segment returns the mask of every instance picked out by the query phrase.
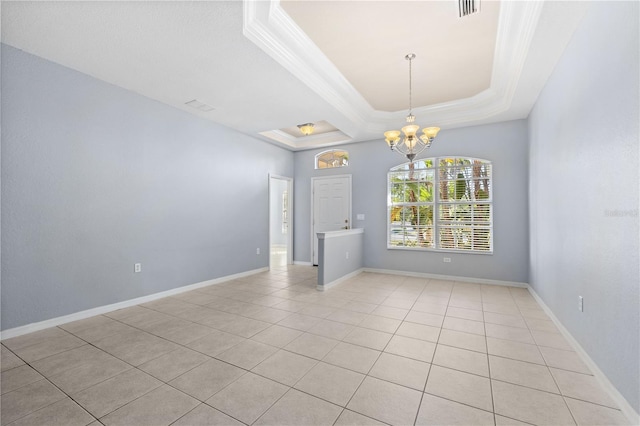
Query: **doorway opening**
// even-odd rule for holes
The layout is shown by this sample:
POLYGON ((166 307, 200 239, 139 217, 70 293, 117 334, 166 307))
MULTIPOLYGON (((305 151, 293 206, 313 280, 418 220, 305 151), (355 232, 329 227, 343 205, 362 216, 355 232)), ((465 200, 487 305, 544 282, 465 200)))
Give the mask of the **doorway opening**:
POLYGON ((285 267, 293 263, 292 242, 292 221, 293 217, 292 213, 293 199, 293 178, 271 175, 269 175, 269 265, 270 269, 281 267, 285 267))

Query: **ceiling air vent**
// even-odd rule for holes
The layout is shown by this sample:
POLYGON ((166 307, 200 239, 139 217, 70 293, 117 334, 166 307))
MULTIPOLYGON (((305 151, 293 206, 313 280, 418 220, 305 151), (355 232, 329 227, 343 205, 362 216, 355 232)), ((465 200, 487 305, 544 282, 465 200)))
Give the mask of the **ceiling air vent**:
POLYGON ((459 12, 459 16, 460 18, 474 14, 480 13, 480 0, 458 0, 459 12))
POLYGON ((209 112, 214 110, 215 108, 199 101, 195 99, 190 101, 184 104, 204 112, 209 112))

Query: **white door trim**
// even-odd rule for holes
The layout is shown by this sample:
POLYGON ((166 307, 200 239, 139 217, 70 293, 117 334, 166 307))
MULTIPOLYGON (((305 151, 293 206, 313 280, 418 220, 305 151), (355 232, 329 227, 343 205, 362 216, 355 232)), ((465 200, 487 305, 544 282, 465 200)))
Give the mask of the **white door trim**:
POLYGON ((339 178, 347 178, 349 187, 349 227, 352 227, 353 222, 352 217, 352 174, 341 174, 339 175, 335 175, 312 177, 310 182, 311 186, 311 197, 310 205, 311 203, 310 218, 310 263, 313 265, 315 247, 314 242, 315 235, 314 234, 314 194, 315 182, 319 180, 339 178))
POLYGON ((279 175, 269 174, 269 196, 268 211, 269 235, 268 252, 269 258, 268 265, 271 269, 271 245, 273 238, 271 230, 271 201, 272 179, 283 180, 287 182, 288 200, 288 204, 287 209, 289 217, 287 239, 287 264, 289 265, 293 264, 293 204, 293 178, 279 175))

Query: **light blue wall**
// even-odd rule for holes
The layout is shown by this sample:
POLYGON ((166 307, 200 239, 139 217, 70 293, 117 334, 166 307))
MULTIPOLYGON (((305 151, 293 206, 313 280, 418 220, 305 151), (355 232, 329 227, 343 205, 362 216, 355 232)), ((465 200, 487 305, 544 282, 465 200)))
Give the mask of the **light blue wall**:
POLYGON ((517 282, 528 282, 528 262, 527 127, 524 119, 502 123, 442 131, 429 151, 421 156, 468 156, 486 159, 493 162, 494 180, 494 255, 488 255, 388 250, 386 237, 387 191, 387 174, 390 168, 407 160, 390 151, 383 139, 343 146, 350 154, 350 165, 342 168, 314 170, 314 156, 322 150, 295 152, 295 229, 294 260, 310 262, 310 235, 311 177, 351 173, 353 189, 353 227, 365 229, 364 251, 365 267, 372 268, 517 282), (365 214, 365 221, 355 220, 358 213, 365 214), (452 263, 443 263, 443 256, 451 257, 452 263))
POLYGON ((638 225, 639 189, 638 157, 639 145, 639 2, 591 2, 589 10, 540 96, 529 120, 530 150, 531 285, 637 412, 640 408, 639 333, 639 229, 638 225), (577 310, 579 295, 584 296, 584 313, 577 310))
POLYGON ((268 266, 268 173, 292 176, 293 154, 287 151, 7 46, 2 44, 2 329, 7 329, 190 284, 268 266), (135 262, 142 263, 143 273, 133 274, 135 262))
POLYGON ((349 231, 337 231, 337 235, 333 232, 322 233, 318 240, 318 285, 327 285, 363 268, 364 261, 363 256, 363 246, 364 238, 362 230, 353 230, 349 231))

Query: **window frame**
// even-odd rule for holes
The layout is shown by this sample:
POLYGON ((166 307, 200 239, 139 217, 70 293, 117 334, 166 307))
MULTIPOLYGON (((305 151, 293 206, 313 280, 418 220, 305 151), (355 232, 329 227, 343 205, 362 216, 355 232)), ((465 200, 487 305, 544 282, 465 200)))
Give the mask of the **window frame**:
MULTIPOLYGON (((416 183, 429 181, 429 171, 432 175, 432 201, 393 203, 392 198, 392 177, 404 171, 408 175, 410 162, 403 163, 390 168, 387 174, 387 249, 392 250, 431 251, 435 252, 492 255, 494 251, 493 215, 494 211, 493 194, 493 161, 475 157, 457 155, 459 156, 443 156, 419 159, 413 162, 431 162, 432 167, 418 168, 414 172, 427 171, 425 179, 416 181, 416 183), (392 229, 397 229, 392 220, 392 209, 396 207, 413 207, 411 206, 424 207, 432 206, 431 220, 433 224, 422 227, 425 231, 432 227, 432 236, 433 246, 429 247, 420 246, 392 245, 392 229), (466 182, 484 180, 484 186, 488 193, 487 199, 441 200, 440 190, 442 181, 451 182, 456 179, 441 179, 441 170, 451 167, 473 167, 473 161, 480 161, 483 166, 488 166, 488 176, 476 177, 472 175, 466 178, 466 182), (474 230, 483 229, 488 229, 489 250, 450 248, 441 247, 441 229, 447 229, 466 228, 471 230, 471 245, 475 244, 474 230), (456 205, 470 205, 471 209, 479 205, 489 205, 488 225, 483 225, 472 220, 470 224, 456 226, 453 222, 448 224, 440 218, 441 209, 445 206, 454 206, 456 205), (441 161, 453 160, 452 166, 441 166, 441 161), (461 160, 471 160, 471 165, 456 165, 461 160)), ((475 212, 469 217, 475 219, 477 210, 471 210, 475 212)), ((403 220, 402 230, 407 227, 403 220)), ((465 187, 468 191, 470 187, 468 182, 465 187)), ((406 230, 402 233, 406 237, 406 230)), ((420 226, 420 219, 417 220, 420 226)))
MULTIPOLYGON (((350 155, 348 151, 344 149, 330 149, 321 152, 315 155, 314 160, 314 165, 316 170, 324 170, 328 169, 348 167, 350 163, 350 155), (336 153, 345 153, 341 157, 343 161, 342 164, 337 165, 333 165, 325 167, 320 167, 321 157, 330 154, 334 154, 336 153), (344 162, 346 159, 346 163, 344 162)), ((333 161, 337 161, 336 157, 333 161)))

